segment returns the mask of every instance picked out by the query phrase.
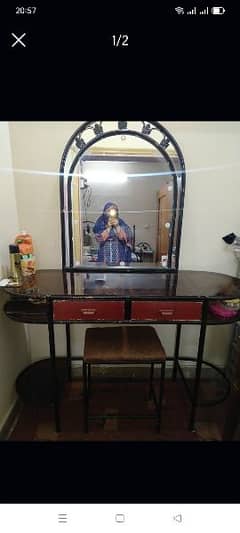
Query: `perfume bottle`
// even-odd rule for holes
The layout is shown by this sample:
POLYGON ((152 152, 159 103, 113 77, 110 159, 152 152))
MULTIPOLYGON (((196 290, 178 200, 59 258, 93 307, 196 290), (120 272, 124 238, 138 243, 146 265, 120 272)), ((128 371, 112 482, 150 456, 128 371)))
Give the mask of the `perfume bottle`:
POLYGON ((16 284, 21 285, 22 280, 21 263, 21 255, 19 252, 19 248, 16 244, 11 244, 10 246, 9 244, 10 264, 11 278, 16 284))

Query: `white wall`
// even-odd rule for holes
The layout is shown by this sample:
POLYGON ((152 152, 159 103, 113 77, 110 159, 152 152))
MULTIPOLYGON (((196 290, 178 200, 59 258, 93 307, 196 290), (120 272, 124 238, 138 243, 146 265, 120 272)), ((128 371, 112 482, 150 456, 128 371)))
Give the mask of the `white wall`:
MULTIPOLYGON (((15 387, 15 379, 19 372, 27 365, 29 361, 26 342, 24 326, 13 322, 4 315, 3 307, 7 297, 3 289, 0 289, 0 430, 16 398, 15 387)), ((1 237, 0 242, 0 262, 4 269, 9 266, 8 246, 12 241, 18 229, 18 222, 14 184, 14 178, 12 172, 0 170, 0 232, 1 237)), ((10 168, 12 166, 11 153, 9 138, 8 124, 2 122, 0 125, 0 169, 10 168)))
POLYGON ((222 240, 222 236, 232 231, 240 235, 239 199, 240 193, 240 157, 239 153, 240 133, 240 122, 223 122, 197 123, 171 123, 167 124, 181 146, 185 159, 187 171, 186 189, 180 262, 180 268, 215 271, 235 275, 237 266, 230 248, 222 240))
MULTIPOLYGON (((240 159, 239 154, 240 132, 240 122, 166 122, 162 124, 175 136, 183 152, 187 170, 187 180, 180 259, 180 268, 186 269, 215 271, 233 275, 236 271, 236 262, 229 248, 220 238, 231 231, 240 234, 239 200, 240 194, 240 159)), ((32 233, 34 239, 37 258, 39 268, 56 268, 60 266, 60 237, 58 181, 56 176, 43 176, 37 180, 35 176, 30 174, 19 174, 15 172, 16 192, 20 229, 24 228, 32 233)), ((14 168, 58 172, 61 155, 66 142, 79 123, 20 122, 10 124, 10 133, 14 168)), ((206 346, 206 356, 212 361, 223 361, 228 350, 231 327, 224 326, 220 328, 209 328, 206 346)), ((43 325, 41 332, 38 326, 30 326, 30 333, 32 358, 37 359, 48 355, 47 332, 43 325)), ((191 356, 196 349, 196 340, 200 329, 196 327, 183 327, 182 353, 191 356)), ((172 326, 159 326, 158 328, 169 355, 172 355, 175 331, 172 326)), ((83 335, 79 336, 80 327, 73 327, 73 350, 76 354, 82 351, 83 335)), ((57 337, 58 354, 65 354, 64 334, 62 330, 57 337)), ((119 137, 115 137, 113 143, 119 142, 119 137)))
POLYGON ((57 268, 61 266, 60 210, 59 205, 59 190, 58 175, 61 157, 64 147, 74 130, 78 127, 79 123, 43 122, 13 122, 9 124, 15 181, 17 204, 17 208, 19 219, 19 230, 27 229, 33 236, 37 261, 37 268, 57 268), (29 171, 18 173, 17 169, 29 171), (37 171, 42 171, 41 175, 33 173, 37 171))
POLYGON ((8 123, 0 122, 0 165, 1 169, 0 176, 0 188, 1 192, 0 197, 1 206, 0 213, 0 229, 1 233, 0 246, 0 264, 5 268, 9 266, 9 259, 8 246, 13 240, 15 233, 18 228, 18 221, 16 200, 13 174, 11 170, 4 170, 12 168, 11 149, 9 135, 8 123))

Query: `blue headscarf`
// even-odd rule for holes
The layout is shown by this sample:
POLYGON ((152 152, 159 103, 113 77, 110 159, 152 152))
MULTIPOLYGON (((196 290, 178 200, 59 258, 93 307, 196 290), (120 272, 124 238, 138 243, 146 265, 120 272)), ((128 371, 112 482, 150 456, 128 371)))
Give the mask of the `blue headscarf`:
MULTIPOLYGON (((112 207, 116 208, 117 212, 119 211, 117 204, 113 202, 109 201, 104 205, 103 213, 102 214, 97 220, 94 227, 93 228, 93 232, 96 233, 102 233, 106 227, 108 220, 108 216, 106 212, 110 207, 112 207)), ((119 219, 119 224, 123 223, 122 219, 119 219)))
POLYGON ((105 205, 103 211, 103 215, 107 223, 108 217, 108 215, 106 213, 107 210, 111 207, 115 208, 117 212, 117 214, 119 210, 117 204, 113 202, 108 201, 105 205))

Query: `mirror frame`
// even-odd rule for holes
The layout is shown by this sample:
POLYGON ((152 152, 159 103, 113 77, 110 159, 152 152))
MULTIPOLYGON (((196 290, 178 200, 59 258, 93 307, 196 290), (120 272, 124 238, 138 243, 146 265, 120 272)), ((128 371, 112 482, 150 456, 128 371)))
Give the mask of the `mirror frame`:
POLYGON ((71 136, 64 149, 61 160, 59 177, 60 199, 61 238, 62 252, 62 270, 66 272, 143 272, 174 272, 178 271, 184 201, 185 193, 186 175, 185 164, 182 152, 177 142, 170 132, 157 121, 150 122, 142 121, 137 122, 138 128, 128 128, 128 121, 116 121, 116 129, 104 130, 104 125, 110 123, 107 121, 89 121, 83 123, 71 136), (140 138, 154 146, 163 157, 168 164, 170 170, 169 174, 173 179, 173 211, 170 240, 169 245, 167 267, 158 266, 151 267, 141 266, 135 267, 131 265, 127 266, 89 266, 85 264, 77 266, 73 266, 73 243, 72 210, 72 198, 71 194, 73 177, 75 176, 75 170, 82 156, 86 151, 89 148, 99 141, 116 135, 133 136, 140 138), (174 243, 174 237, 176 238, 175 251, 175 263, 173 267, 172 263, 172 255, 174 243), (76 154, 71 162, 67 161, 73 149, 76 154), (177 210, 179 214, 176 226, 176 216, 177 210), (166 152, 170 146, 171 152, 166 152), (83 139, 86 135, 87 139, 83 139))

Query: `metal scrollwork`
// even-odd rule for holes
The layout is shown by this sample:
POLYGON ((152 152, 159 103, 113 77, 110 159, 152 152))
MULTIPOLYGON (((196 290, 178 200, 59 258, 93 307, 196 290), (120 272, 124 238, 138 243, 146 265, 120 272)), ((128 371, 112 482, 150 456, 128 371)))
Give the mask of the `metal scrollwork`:
POLYGON ((96 123, 93 128, 94 133, 98 136, 102 134, 103 134, 103 128, 101 124, 100 122, 100 124, 96 123))
POLYGON ((150 135, 150 134, 152 130, 152 128, 150 124, 145 124, 145 122, 142 129, 142 133, 145 135, 150 135))
MULTIPOLYGON (((61 161, 59 178, 60 182, 61 228, 62 250, 62 268, 66 271, 80 270, 74 268, 73 237, 72 202, 71 192, 73 175, 84 153, 99 140, 118 135, 130 136, 134 136, 144 140, 152 145, 160 154, 165 160, 169 169, 169 173, 172 177, 174 186, 174 198, 172 228, 170 238, 168 260, 168 269, 176 271, 178 267, 183 210, 185 189, 185 165, 183 156, 180 148, 175 139, 168 130, 157 121, 140 121, 136 122, 116 121, 116 127, 112 128, 112 123, 97 120, 83 123, 73 134, 69 140, 64 150, 61 161), (68 156, 69 152, 74 148, 75 155, 72 164, 68 156), (173 266, 172 262, 173 247, 175 251, 175 262, 173 266), (171 150, 167 153, 167 148, 171 143, 171 150), (161 141, 157 139, 157 135, 160 135, 161 141), (175 216, 178 209, 178 217, 175 216), (174 237, 175 232, 175 242, 173 241, 174 237), (155 134, 151 135, 154 130, 155 134), (76 154, 76 147, 78 150, 76 154)), ((82 180, 80 186, 85 189, 86 183, 82 180)))
POLYGON ((160 143, 160 146, 163 148, 167 148, 169 146, 170 142, 168 138, 166 137, 164 137, 160 143))
POLYGON ((86 144, 84 140, 82 139, 83 138, 77 137, 75 142, 77 147, 81 151, 85 148, 86 144))
POLYGON ((127 129, 127 121, 119 121, 118 123, 118 127, 120 130, 124 130, 127 129))

